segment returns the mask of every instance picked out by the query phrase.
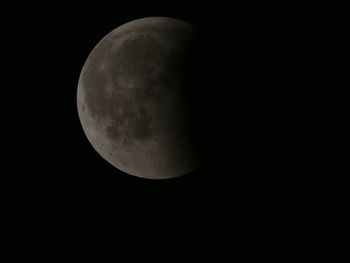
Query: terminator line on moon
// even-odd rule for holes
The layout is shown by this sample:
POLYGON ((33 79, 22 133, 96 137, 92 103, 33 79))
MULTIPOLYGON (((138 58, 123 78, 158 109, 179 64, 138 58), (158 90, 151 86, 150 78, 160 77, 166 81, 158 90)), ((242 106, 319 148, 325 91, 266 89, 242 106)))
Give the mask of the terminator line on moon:
POLYGON ((79 79, 77 95, 78 113, 84 131, 88 139, 97 152, 106 160, 118 169, 135 176, 152 179, 163 179, 176 177, 190 172, 197 167, 196 155, 194 150, 188 113, 188 105, 185 94, 187 60, 194 37, 195 31, 194 27, 186 22, 171 18, 159 17, 150 17, 132 21, 117 28, 103 38, 91 52, 84 65, 79 79))

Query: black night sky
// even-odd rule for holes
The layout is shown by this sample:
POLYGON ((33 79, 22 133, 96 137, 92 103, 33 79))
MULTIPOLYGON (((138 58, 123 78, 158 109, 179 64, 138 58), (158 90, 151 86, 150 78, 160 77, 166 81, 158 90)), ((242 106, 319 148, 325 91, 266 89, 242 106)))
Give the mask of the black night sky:
POLYGON ((20 213, 28 219, 22 228, 28 243, 34 235, 50 241, 42 247, 50 254, 83 253, 87 250, 93 251, 99 247, 117 254, 135 247, 150 249, 162 248, 175 254, 184 251, 199 251, 224 250, 229 253, 234 249, 251 247, 252 239, 259 245, 271 237, 276 241, 288 236, 291 240, 305 234, 314 237, 321 235, 313 217, 327 206, 330 192, 335 192, 341 179, 335 169, 338 158, 345 107, 345 87, 349 87, 348 69, 349 51, 343 28, 344 23, 342 15, 335 15, 335 19, 325 11, 319 12, 315 9, 297 8, 295 12, 283 7, 223 5, 167 3, 160 5, 119 4, 115 0, 115 4, 86 3, 81 6, 58 4, 36 5, 28 4, 26 15, 14 14, 22 24, 15 34, 27 48, 17 47, 24 55, 25 78, 19 80, 23 89, 23 105, 28 112, 21 126, 26 129, 25 157, 21 165, 14 165, 16 186, 22 194, 18 198, 20 213), (204 163, 201 169, 186 176, 164 181, 154 181, 136 178, 119 171, 100 157, 87 140, 79 122, 76 106, 76 92, 80 72, 89 53, 102 37, 118 26, 135 19, 148 16, 166 16, 182 19, 195 25, 200 31, 203 45, 198 46, 198 70, 202 76, 195 90, 194 106, 198 111, 198 138, 204 163), (117 245, 122 240, 123 246, 117 245))

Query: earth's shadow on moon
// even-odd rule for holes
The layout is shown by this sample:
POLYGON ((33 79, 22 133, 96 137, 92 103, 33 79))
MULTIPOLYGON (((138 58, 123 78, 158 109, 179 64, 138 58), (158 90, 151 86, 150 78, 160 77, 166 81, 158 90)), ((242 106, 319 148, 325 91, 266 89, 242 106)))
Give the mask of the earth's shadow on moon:
POLYGON ((102 39, 90 54, 84 66, 79 80, 77 100, 78 104, 78 111, 83 128, 90 142, 101 156, 117 168, 129 174, 150 179, 165 179, 179 176, 197 167, 196 156, 193 151, 193 138, 197 137, 194 109, 192 105, 194 96, 197 92, 194 87, 196 78, 194 74, 198 62, 192 51, 195 47, 191 47, 195 33, 194 27, 185 22, 174 19, 162 17, 149 17, 132 21, 119 27, 102 39))

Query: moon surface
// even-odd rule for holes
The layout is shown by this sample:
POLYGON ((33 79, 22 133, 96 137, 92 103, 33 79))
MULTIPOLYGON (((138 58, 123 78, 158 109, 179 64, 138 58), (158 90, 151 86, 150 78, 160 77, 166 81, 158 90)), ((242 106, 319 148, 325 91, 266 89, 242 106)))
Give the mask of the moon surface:
POLYGON ((188 173, 197 168, 198 163, 195 152, 189 114, 189 101, 186 95, 189 86, 187 82, 189 59, 195 36, 195 28, 186 22, 171 18, 161 17, 150 17, 132 21, 117 28, 102 39, 92 51, 88 57, 81 72, 78 85, 77 98, 78 113, 84 131, 88 139, 94 148, 104 159, 117 168, 131 175, 152 179, 163 179, 177 177, 188 173))

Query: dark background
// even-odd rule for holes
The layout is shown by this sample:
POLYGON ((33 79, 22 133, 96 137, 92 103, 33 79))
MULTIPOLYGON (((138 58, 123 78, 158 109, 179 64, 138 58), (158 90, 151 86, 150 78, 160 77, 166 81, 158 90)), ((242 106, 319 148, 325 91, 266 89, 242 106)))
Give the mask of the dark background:
POLYGON ((326 209, 334 209, 334 200, 341 200, 344 193, 341 187, 344 174, 337 171, 342 160, 344 114, 347 104, 345 90, 349 85, 348 72, 349 49, 346 40, 346 17, 341 14, 341 8, 332 9, 302 6, 296 7, 187 3, 146 4, 113 2, 76 5, 69 4, 21 5, 21 12, 13 12, 12 19, 20 22, 11 32, 16 40, 10 43, 18 56, 16 66, 24 70, 23 74, 14 78, 22 96, 16 101, 23 110, 19 128, 11 132, 19 137, 19 146, 13 154, 19 162, 11 165, 15 182, 11 197, 19 201, 15 208, 22 216, 16 218, 27 243, 38 237, 48 250, 58 254, 88 250, 93 251, 98 247, 119 253, 137 247, 153 250, 160 248, 174 251, 193 251, 194 247, 210 251, 217 246, 220 250, 245 249, 253 243, 262 244, 271 238, 274 246, 278 246, 278 240, 299 238, 299 244, 311 237, 324 237, 326 230, 319 232, 319 218, 326 209), (89 53, 102 37, 120 25, 135 19, 148 16, 167 16, 185 20, 197 26, 200 31, 197 51, 198 61, 194 70, 198 74, 192 95, 196 129, 203 165, 200 169, 186 176, 164 181, 154 181, 136 178, 119 171, 102 159, 87 141, 79 121, 76 106, 76 92, 80 72, 89 53), (121 240, 124 246, 116 245, 121 240))

